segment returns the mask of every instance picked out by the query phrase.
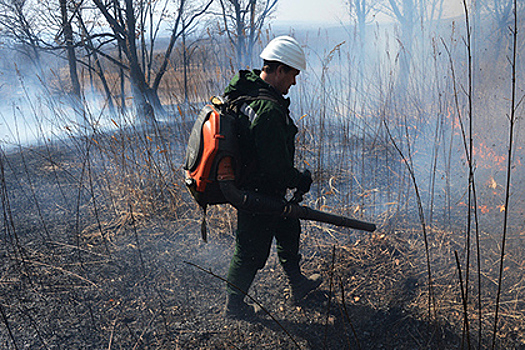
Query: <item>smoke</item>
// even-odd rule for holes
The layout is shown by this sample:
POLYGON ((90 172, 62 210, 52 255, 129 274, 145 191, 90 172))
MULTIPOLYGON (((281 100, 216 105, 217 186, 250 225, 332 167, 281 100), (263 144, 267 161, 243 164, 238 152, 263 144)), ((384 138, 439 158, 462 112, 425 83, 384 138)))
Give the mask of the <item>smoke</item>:
MULTIPOLYGON (((51 61, 49 57, 41 71, 33 63, 21 61, 4 62, 0 76, 0 92, 3 97, 0 101, 0 142, 8 148, 19 145, 40 144, 47 141, 65 139, 100 132, 107 132, 115 129, 115 121, 112 122, 112 117, 118 120, 119 125, 125 125, 134 124, 134 116, 121 113, 117 116, 112 116, 109 110, 107 98, 98 90, 91 88, 85 89, 80 97, 72 96, 69 92, 67 77, 63 76, 65 70, 64 62, 51 61)), ((3 50, 5 55, 17 55, 16 51, 3 50)))
MULTIPOLYGON (((299 76, 298 85, 291 90, 292 111, 305 133, 301 138, 301 161, 316 169, 319 189, 316 194, 328 202, 366 207, 376 215, 388 210, 395 202, 397 208, 415 213, 414 186, 418 186, 428 217, 451 223, 451 216, 464 217, 468 177, 469 137, 473 144, 472 155, 479 198, 478 209, 483 208, 483 214, 495 214, 489 220, 501 212, 502 193, 490 188, 501 189, 505 181, 507 166, 511 76, 508 61, 510 47, 501 53, 502 42, 509 43, 511 38, 502 33, 499 41, 490 40, 489 31, 476 31, 472 65, 472 91, 470 96, 473 108, 469 112, 469 68, 464 26, 456 19, 450 19, 415 30, 410 42, 402 41, 398 26, 392 23, 367 27, 365 43, 362 47, 357 27, 332 28, 299 34, 307 48, 309 69, 299 76), (417 184, 410 184, 407 165, 413 168, 417 184), (393 148, 392 141, 399 146, 402 156, 393 148), (388 137, 386 127, 392 132, 393 140, 388 137)), ((515 175, 513 183, 513 203, 524 202, 520 194, 523 150, 515 143, 512 171, 515 175)), ((516 139, 521 139, 521 123, 517 124, 516 139)), ((513 224, 520 224, 520 215, 513 215, 513 224)), ((494 28, 488 21, 477 29, 494 28)), ((523 75, 522 66, 517 75, 523 75)))

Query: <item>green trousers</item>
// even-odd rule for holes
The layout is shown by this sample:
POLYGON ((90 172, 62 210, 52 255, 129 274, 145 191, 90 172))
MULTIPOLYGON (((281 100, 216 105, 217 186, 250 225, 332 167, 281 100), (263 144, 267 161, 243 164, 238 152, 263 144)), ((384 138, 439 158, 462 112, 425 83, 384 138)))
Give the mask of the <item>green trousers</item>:
POLYGON ((227 286, 227 292, 232 295, 238 295, 243 294, 240 290, 246 293, 251 285, 258 270, 264 267, 269 256, 273 238, 275 237, 278 257, 285 270, 290 269, 298 269, 300 259, 299 246, 301 228, 299 220, 295 219, 264 215, 250 213, 238 211, 238 224, 236 238, 235 250, 230 265, 227 278, 229 282, 227 286))

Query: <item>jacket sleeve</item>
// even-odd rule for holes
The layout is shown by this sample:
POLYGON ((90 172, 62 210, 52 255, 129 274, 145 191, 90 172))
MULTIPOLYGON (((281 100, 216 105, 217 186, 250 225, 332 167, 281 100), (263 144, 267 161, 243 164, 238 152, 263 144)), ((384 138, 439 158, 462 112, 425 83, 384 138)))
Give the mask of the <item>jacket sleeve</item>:
POLYGON ((257 154, 259 169, 264 178, 269 181, 271 186, 279 190, 284 190, 287 188, 295 188, 299 182, 300 173, 294 166, 294 137, 296 132, 296 128, 292 121, 278 108, 274 106, 272 102, 264 101, 255 101, 254 106, 257 111, 257 116, 252 123, 251 128, 257 154), (289 123, 293 125, 287 125, 287 118, 289 123))

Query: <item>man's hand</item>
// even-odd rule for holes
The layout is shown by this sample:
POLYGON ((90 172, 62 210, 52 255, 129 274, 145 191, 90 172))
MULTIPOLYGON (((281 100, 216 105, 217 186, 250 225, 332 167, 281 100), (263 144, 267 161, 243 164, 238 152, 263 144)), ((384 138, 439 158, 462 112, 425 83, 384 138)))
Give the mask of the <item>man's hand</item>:
POLYGON ((310 189, 312 182, 312 175, 310 171, 306 169, 301 173, 300 174, 299 181, 297 186, 297 190, 301 191, 303 193, 307 193, 310 189))

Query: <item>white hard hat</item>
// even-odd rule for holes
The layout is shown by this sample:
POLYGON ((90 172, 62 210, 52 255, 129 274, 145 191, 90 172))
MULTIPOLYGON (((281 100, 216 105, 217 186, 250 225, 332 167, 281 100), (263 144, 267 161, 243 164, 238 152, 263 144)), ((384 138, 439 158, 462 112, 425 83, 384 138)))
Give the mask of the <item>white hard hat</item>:
POLYGON ((280 36, 272 39, 259 56, 264 60, 271 61, 277 61, 301 71, 306 69, 306 63, 305 54, 303 50, 295 39, 289 36, 280 36))

